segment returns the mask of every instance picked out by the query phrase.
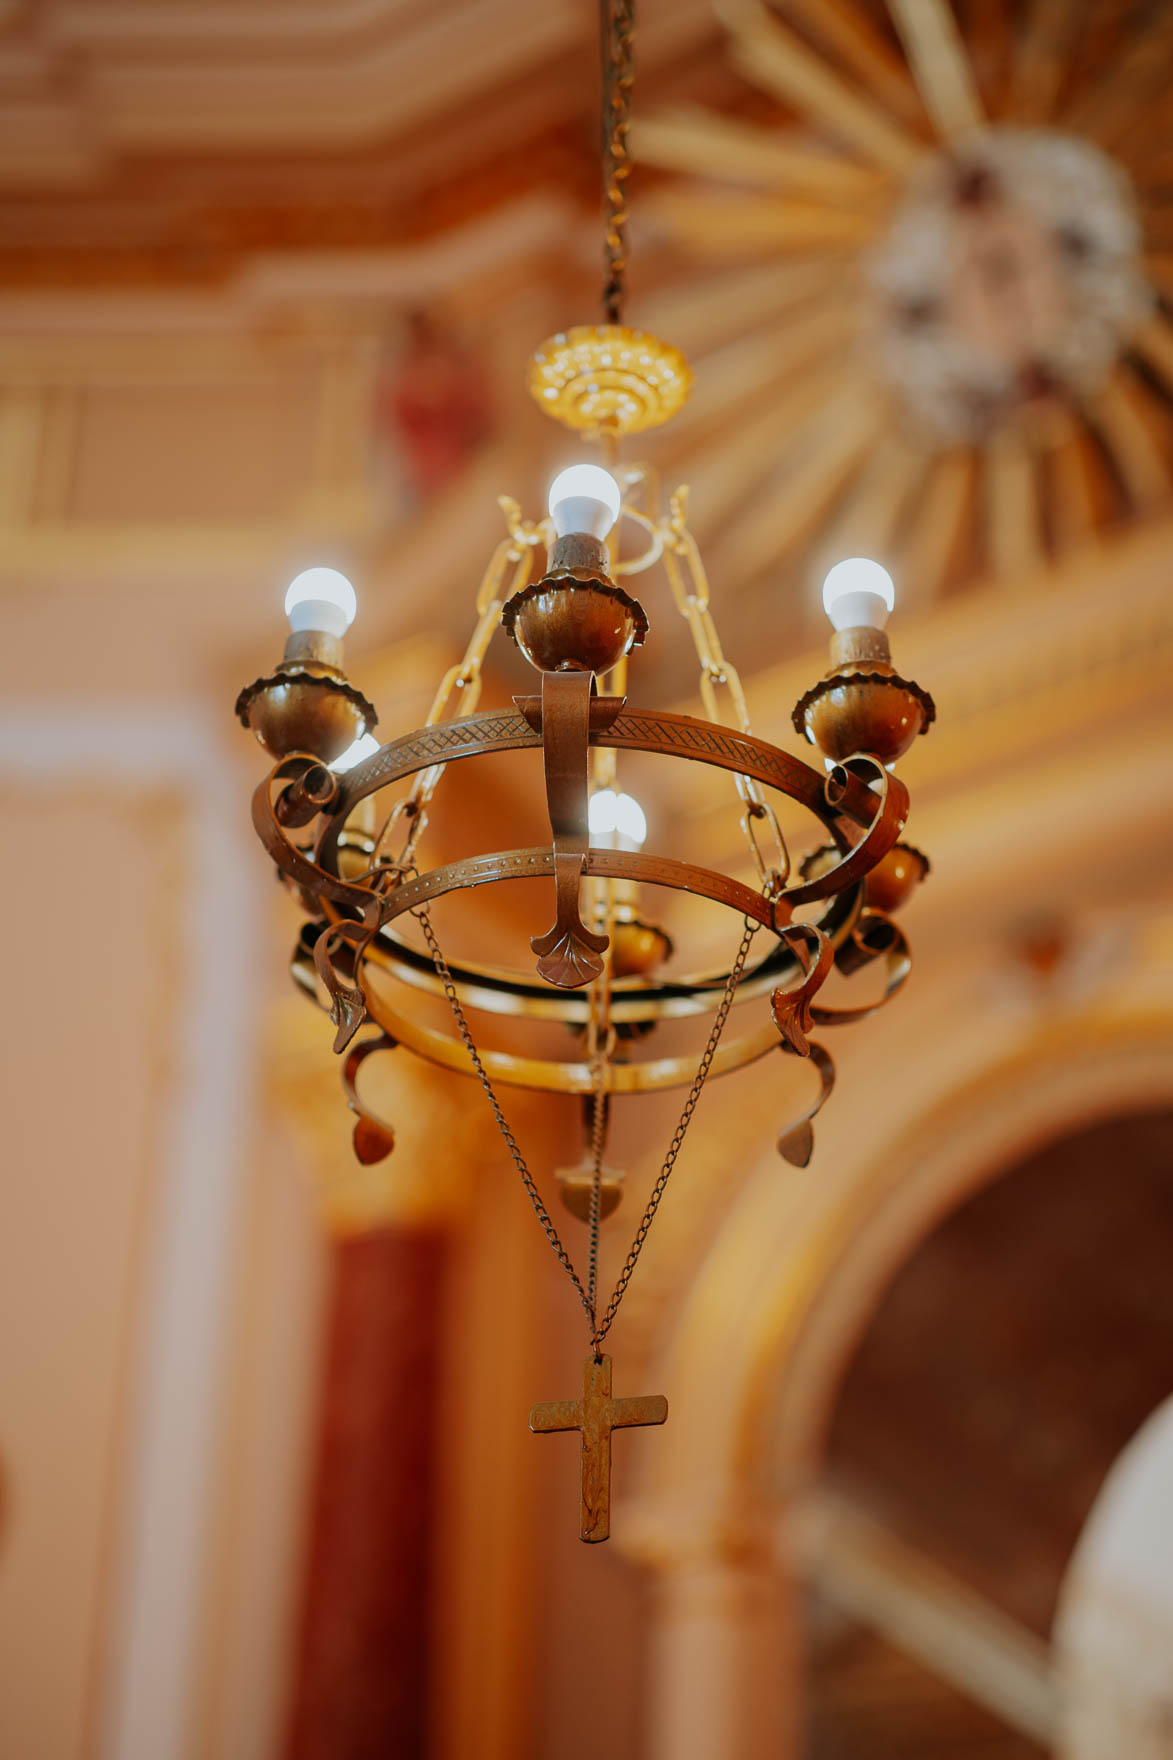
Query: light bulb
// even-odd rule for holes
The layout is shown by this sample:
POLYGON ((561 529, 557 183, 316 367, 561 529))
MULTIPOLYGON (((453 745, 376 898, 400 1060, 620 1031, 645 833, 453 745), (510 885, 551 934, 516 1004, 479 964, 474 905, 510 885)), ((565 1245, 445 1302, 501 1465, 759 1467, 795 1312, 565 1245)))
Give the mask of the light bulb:
POLYGON ((590 796, 588 808, 588 831, 595 836, 601 836, 614 832, 616 828, 616 809, 617 795, 613 789, 601 789, 590 796))
POLYGON ((646 838, 647 832, 646 818, 638 802, 630 794, 621 793, 616 796, 615 807, 615 828, 619 836, 629 841, 635 847, 641 847, 646 838))
POLYGON ((636 850, 643 846, 647 833, 646 818, 638 802, 629 794, 616 792, 608 788, 597 791, 590 798, 588 808, 588 826, 591 837, 601 848, 636 850))
POLYGON ((284 607, 293 632, 318 631, 342 638, 353 621, 357 608, 356 594, 349 580, 336 569, 318 566, 306 570, 296 576, 287 590, 284 607))
POLYGON ((379 742, 371 733, 364 733, 351 744, 330 766, 335 773, 345 773, 380 749, 379 742))
POLYGON ((836 631, 865 626, 882 631, 894 604, 894 587, 890 574, 878 563, 868 558, 856 557, 843 560, 832 567, 825 578, 822 595, 824 608, 836 631))
POLYGON ((601 540, 606 538, 619 516, 621 504, 621 491, 615 479, 605 470, 595 465, 579 464, 565 469, 555 479, 549 492, 549 512, 559 538, 572 534, 587 533, 601 540))

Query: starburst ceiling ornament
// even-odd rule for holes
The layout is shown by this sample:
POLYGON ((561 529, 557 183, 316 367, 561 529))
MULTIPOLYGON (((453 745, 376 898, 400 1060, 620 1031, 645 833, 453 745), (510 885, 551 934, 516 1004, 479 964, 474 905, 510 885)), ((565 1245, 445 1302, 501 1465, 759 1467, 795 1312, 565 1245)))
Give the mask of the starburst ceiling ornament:
POLYGON ((667 110, 632 129, 635 161, 671 172, 648 197, 658 236, 691 256, 707 300, 682 309, 698 341, 717 340, 712 368, 726 358, 736 388, 708 444, 716 461, 748 433, 736 518, 714 554, 742 588, 785 567, 816 582, 830 561, 857 550, 897 565, 902 591, 917 600, 991 577, 1031 577, 1103 531, 1167 510, 1173 478, 1173 259, 1168 249, 1167 127, 1173 32, 1151 12, 1098 0, 1014 8, 929 1, 717 0, 734 70, 760 94, 753 121, 696 107, 667 110), (719 311, 719 327, 691 316, 719 311))
POLYGON ((849 559, 828 576, 824 598, 834 628, 830 669, 796 705, 795 728, 824 755, 818 770, 753 736, 738 672, 722 651, 683 487, 660 509, 646 467, 615 461, 617 439, 665 420, 687 395, 690 373, 680 353, 621 324, 626 262, 625 150, 631 82, 632 14, 629 0, 608 0, 603 28, 606 240, 605 324, 567 331, 538 350, 529 382, 539 402, 575 433, 597 438, 614 468, 578 462, 554 479, 546 520, 529 521, 503 496, 506 530, 480 583, 475 627, 463 659, 443 678, 425 726, 378 747, 373 709, 342 673, 342 638, 355 610, 353 589, 331 569, 300 575, 286 601, 293 628, 280 667, 241 692, 237 713, 277 762, 253 797, 254 827, 308 916, 294 952, 294 974, 310 994, 327 993, 361 1162, 390 1154, 395 1132, 359 1096, 365 1062, 399 1046, 477 1080, 539 1222, 586 1315, 588 1347, 581 1400, 533 1407, 532 1430, 582 1432, 582 1540, 609 1535, 611 1430, 666 1421, 662 1396, 614 1399, 606 1342, 671 1176, 707 1078, 782 1050, 810 1063, 818 1079, 812 1101, 780 1133, 781 1156, 802 1167, 813 1151, 812 1121, 834 1086, 833 1062, 811 1033, 871 1013, 900 988, 910 970, 906 942, 890 917, 928 867, 902 840, 909 796, 891 768, 933 718, 932 698, 894 670, 885 627, 895 594, 889 574, 864 558, 849 559), (646 854, 644 810, 616 782, 622 752, 658 752, 728 771, 757 884, 663 854, 646 854), (423 854, 428 811, 448 765, 510 750, 540 753, 551 841, 428 867, 423 854), (622 1174, 603 1165, 613 1096, 684 1087, 682 1112, 609 1298, 599 1288, 599 1224, 622 1200, 622 1174), (648 637, 649 619, 627 582, 659 567, 697 646, 705 719, 627 706, 627 656, 648 637), (531 970, 447 957, 430 916, 435 899, 516 878, 537 882, 531 970), (585 1270, 578 1269, 505 1115, 497 1090, 511 1085, 575 1096, 582 1121, 582 1160, 556 1173, 566 1211, 587 1229, 585 1270), (661 974, 676 950, 643 903, 646 886, 682 890, 730 909, 742 924, 736 951, 726 970, 661 974), (476 713, 485 654, 501 626, 540 675, 540 688, 508 707, 476 713), (522 1055, 486 1044, 471 1015, 569 1027, 569 1055, 522 1055), (887 974, 882 1000, 843 1009, 817 1000, 833 968, 848 975, 871 965, 887 974), (795 875, 769 790, 788 797, 812 815, 819 841, 795 875), (709 1020, 701 1054, 648 1055, 658 1023, 673 1018, 709 1020), (451 1031, 429 1025, 416 1005, 422 990, 447 999, 451 1031), (752 1026, 725 1040, 732 1008, 770 997, 752 1026), (537 550, 547 551, 544 574, 531 579, 537 550), (411 784, 388 804, 384 791, 411 784))

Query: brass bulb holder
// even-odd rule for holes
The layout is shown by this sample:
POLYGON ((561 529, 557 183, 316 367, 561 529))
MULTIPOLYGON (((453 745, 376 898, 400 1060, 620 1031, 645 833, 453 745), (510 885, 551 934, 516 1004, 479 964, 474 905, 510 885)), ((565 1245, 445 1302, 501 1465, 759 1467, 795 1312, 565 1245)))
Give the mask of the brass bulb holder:
POLYGON ((546 576, 513 594, 500 613, 503 627, 530 663, 541 672, 586 671, 604 674, 634 647, 643 645, 649 625, 641 604, 611 579, 606 544, 589 534, 569 534, 558 539, 551 549, 546 576))
MULTIPOLYGON (((647 976, 671 958, 675 948, 671 938, 660 924, 644 916, 635 902, 618 904, 612 916, 611 929, 611 954, 613 975, 618 978, 647 976)), ((624 883, 615 881, 613 885, 617 891, 624 883)))
MULTIPOLYGON (((924 853, 909 843, 902 841, 896 843, 864 877, 864 908, 890 916, 902 907, 931 871, 929 859, 924 853)), ((835 844, 822 844, 806 855, 800 863, 800 875, 804 882, 816 879, 836 866, 843 856, 835 844)))
POLYGON ((905 904, 913 892, 929 875, 931 868, 928 856, 907 842, 898 842, 866 875, 864 888, 865 907, 891 915, 905 904))
POLYGON ((864 626, 835 632, 831 641, 832 668, 797 703, 791 716, 795 729, 835 763, 857 754, 869 754, 885 764, 893 764, 932 723, 936 713, 932 697, 918 685, 898 675, 892 665, 888 640, 884 632, 864 626))
POLYGON ((354 741, 377 725, 377 714, 372 704, 348 681, 342 669, 342 640, 318 630, 291 633, 280 665, 270 676, 258 678, 239 693, 235 706, 237 716, 274 758, 280 759, 299 752, 310 753, 326 765, 343 754, 354 741))

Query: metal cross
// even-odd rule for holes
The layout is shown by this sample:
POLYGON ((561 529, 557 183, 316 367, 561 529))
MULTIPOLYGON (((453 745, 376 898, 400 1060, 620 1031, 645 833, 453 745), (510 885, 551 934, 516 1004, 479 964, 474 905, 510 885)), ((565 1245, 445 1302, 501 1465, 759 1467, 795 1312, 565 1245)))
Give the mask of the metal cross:
POLYGON ((612 1429, 665 1423, 668 1413, 667 1399, 660 1394, 616 1400, 612 1398, 612 1358, 588 1355, 583 1369, 583 1395, 581 1400, 537 1404, 531 1409, 529 1421, 531 1432, 544 1433, 577 1429, 581 1432, 581 1511, 580 1538, 587 1543, 607 1540, 610 1528, 611 1468, 611 1437, 612 1429))

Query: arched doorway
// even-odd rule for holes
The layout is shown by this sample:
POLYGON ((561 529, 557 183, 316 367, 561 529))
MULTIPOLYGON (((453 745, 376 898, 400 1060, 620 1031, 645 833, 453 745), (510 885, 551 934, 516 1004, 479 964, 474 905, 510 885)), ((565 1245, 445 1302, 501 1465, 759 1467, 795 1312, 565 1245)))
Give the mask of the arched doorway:
POLYGON ((729 1760, 792 1760, 804 1751, 797 1706, 804 1691, 801 1565, 788 1527, 817 1483, 839 1389, 859 1345, 901 1268, 950 1213, 1046 1145, 1116 1118, 1169 1105, 1173 1028, 1160 1016, 1143 1019, 1091 1017, 1048 1028, 960 1088, 923 1096, 921 1114, 889 1134, 850 1141, 850 1120, 829 1159, 835 1176, 795 1205, 765 1163, 745 1188, 709 1253, 666 1348, 667 1362, 686 1365, 674 1386, 672 1453, 658 1456, 632 1547, 658 1576, 650 1704, 650 1754, 685 1760, 706 1750, 689 1732, 724 1730, 729 1760), (764 1653, 774 1660, 767 1680, 759 1664, 764 1653))
POLYGON ((927 1760, 940 1754, 1030 1760, 1049 1751, 1058 1721, 1048 1645, 1067 1564, 1111 1465, 1151 1411, 1173 1388, 1173 1282, 1167 1274, 1173 1248, 1173 1112, 1163 1110, 1104 1121, 1042 1147, 951 1211, 906 1260, 877 1305, 837 1391, 815 1494, 824 1523, 808 1557, 812 1583, 807 1751, 811 1760, 844 1760, 863 1752, 884 1760, 927 1760))

